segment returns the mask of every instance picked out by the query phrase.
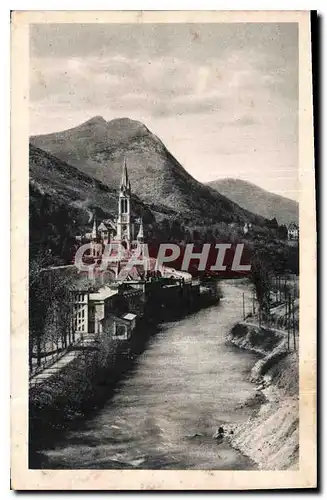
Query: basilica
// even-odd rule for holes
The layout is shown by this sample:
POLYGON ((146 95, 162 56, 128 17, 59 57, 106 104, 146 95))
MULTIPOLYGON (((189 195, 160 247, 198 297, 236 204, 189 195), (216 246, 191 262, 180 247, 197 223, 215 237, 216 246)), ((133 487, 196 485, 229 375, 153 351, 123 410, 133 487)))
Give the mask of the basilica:
POLYGON ((100 257, 103 252, 104 246, 110 243, 115 243, 120 244, 129 251, 144 243, 144 231, 142 218, 134 219, 131 214, 131 184, 128 175, 126 157, 123 164, 122 175, 119 189, 118 208, 118 216, 115 220, 109 219, 104 219, 99 223, 94 214, 92 233, 86 233, 83 237, 79 236, 77 240, 83 240, 90 243, 90 256, 94 258, 100 257), (135 238, 137 228, 138 232, 135 238))

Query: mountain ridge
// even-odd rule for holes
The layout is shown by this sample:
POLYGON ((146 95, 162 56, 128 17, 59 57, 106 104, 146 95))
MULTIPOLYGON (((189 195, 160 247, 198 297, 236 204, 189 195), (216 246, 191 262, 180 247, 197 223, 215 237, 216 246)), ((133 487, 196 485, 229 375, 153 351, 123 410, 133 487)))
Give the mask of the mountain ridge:
POLYGON ((263 221, 262 217, 254 215, 219 193, 211 187, 203 184, 193 178, 169 151, 160 139, 154 134, 141 122, 127 118, 116 118, 107 122, 99 115, 73 128, 60 132, 31 137, 30 142, 37 147, 55 156, 94 178, 111 188, 118 188, 121 175, 121 168, 124 158, 126 159, 133 192, 146 204, 165 207, 185 216, 193 219, 210 221, 241 222, 248 220, 258 223, 263 221))
POLYGON ((254 213, 258 213, 267 219, 271 219, 276 218, 278 223, 288 225, 292 222, 298 223, 299 217, 299 209, 298 202, 291 199, 266 190, 248 181, 232 178, 224 178, 209 182, 207 184, 221 194, 227 197, 245 209, 254 213))

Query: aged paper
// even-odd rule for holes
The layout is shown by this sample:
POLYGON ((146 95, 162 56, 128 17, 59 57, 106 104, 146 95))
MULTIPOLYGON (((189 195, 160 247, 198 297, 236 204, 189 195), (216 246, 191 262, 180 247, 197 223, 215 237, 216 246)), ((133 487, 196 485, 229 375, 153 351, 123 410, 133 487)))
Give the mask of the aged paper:
POLYGON ((12 489, 19 490, 245 490, 316 487, 316 238, 310 12, 205 12, 132 12, 40 11, 12 13, 11 136, 12 289, 11 458, 12 489))

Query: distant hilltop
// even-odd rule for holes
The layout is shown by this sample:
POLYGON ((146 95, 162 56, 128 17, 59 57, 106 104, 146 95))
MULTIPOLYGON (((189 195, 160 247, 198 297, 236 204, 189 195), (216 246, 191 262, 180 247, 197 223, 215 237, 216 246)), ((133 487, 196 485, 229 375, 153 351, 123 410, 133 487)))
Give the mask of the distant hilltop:
POLYGON ((237 204, 241 207, 249 211, 268 219, 276 218, 279 225, 283 224, 288 225, 294 222, 298 224, 299 216, 299 207, 297 202, 288 198, 272 193, 263 189, 252 183, 238 179, 226 178, 210 182, 207 185, 211 187, 237 204))

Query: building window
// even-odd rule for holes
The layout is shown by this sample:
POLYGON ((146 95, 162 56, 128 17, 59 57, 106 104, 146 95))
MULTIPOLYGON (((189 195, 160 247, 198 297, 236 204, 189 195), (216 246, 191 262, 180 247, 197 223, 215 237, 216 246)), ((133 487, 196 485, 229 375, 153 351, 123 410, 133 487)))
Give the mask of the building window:
POLYGON ((121 198, 121 212, 122 214, 126 214, 128 211, 128 203, 127 199, 123 198, 122 200, 121 198))
POLYGON ((119 324, 115 323, 114 326, 113 332, 113 336, 120 339, 126 339, 128 338, 127 331, 127 327, 124 325, 119 324))

